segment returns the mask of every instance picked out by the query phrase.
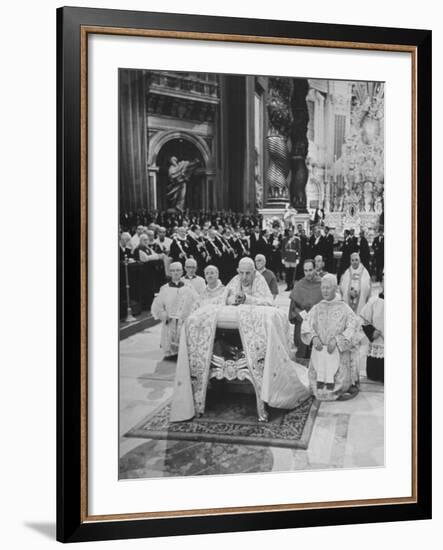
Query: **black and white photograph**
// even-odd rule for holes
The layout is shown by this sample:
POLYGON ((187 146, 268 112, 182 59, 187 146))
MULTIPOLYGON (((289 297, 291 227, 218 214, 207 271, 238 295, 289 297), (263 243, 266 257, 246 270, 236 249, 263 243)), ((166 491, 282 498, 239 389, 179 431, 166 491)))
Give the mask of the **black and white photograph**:
POLYGON ((385 466, 384 315, 384 151, 385 83, 271 75, 228 74, 120 68, 118 73, 119 151, 119 398, 119 480, 336 469, 378 468, 385 466))

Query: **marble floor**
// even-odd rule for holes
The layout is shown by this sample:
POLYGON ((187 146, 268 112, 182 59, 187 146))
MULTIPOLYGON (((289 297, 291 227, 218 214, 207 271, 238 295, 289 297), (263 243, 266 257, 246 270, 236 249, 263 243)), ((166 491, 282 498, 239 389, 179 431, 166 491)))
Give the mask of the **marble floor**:
MULTIPOLYGON (((160 326, 156 325, 145 329, 125 339, 120 342, 120 479, 258 472, 371 467, 381 467, 384 463, 384 385, 368 381, 361 371, 361 391, 354 399, 347 401, 321 403, 307 450, 219 443, 151 440, 125 437, 126 433, 150 413, 171 397, 176 363, 162 360, 162 353, 159 346, 160 338, 160 326)), ((276 305, 287 310, 289 303, 289 292, 283 292, 283 286, 276 305)))

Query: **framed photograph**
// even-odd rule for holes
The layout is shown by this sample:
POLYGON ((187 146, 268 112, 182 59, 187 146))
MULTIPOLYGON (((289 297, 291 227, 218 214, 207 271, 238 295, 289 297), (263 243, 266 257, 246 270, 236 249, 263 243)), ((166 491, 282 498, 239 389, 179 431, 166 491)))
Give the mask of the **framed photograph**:
POLYGON ((420 519, 431 518, 431 31, 81 8, 57 10, 58 142, 58 406, 57 539, 66 542, 420 519))

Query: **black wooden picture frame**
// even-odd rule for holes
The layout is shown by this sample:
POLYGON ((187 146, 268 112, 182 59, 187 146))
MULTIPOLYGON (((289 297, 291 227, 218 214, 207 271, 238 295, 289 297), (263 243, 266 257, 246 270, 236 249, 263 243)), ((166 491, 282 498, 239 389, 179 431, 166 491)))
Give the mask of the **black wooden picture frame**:
POLYGON ((66 7, 57 11, 57 310, 57 540, 67 542, 209 533, 426 519, 431 517, 431 179, 431 31, 394 28, 372 27, 190 15, 66 7), (140 516, 126 515, 123 509, 120 517, 90 517, 87 510, 87 413, 87 249, 87 160, 85 107, 87 99, 84 79, 85 37, 95 29, 104 34, 142 34, 149 31, 152 35, 236 41, 248 36, 248 41, 410 52, 413 59, 413 223, 413 286, 412 290, 413 318, 413 414, 413 494, 411 498, 349 503, 332 503, 315 506, 287 506, 239 510, 207 510, 184 514, 140 516))

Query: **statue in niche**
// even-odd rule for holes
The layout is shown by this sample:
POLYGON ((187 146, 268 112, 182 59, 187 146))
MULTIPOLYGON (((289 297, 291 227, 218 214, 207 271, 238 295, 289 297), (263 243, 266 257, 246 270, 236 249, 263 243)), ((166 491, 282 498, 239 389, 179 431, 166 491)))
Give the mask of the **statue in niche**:
POLYGON ((183 212, 185 208, 186 189, 191 177, 199 165, 200 163, 199 158, 192 161, 184 160, 178 161, 177 157, 173 156, 169 159, 168 178, 168 182, 166 194, 169 207, 177 210, 183 212))

